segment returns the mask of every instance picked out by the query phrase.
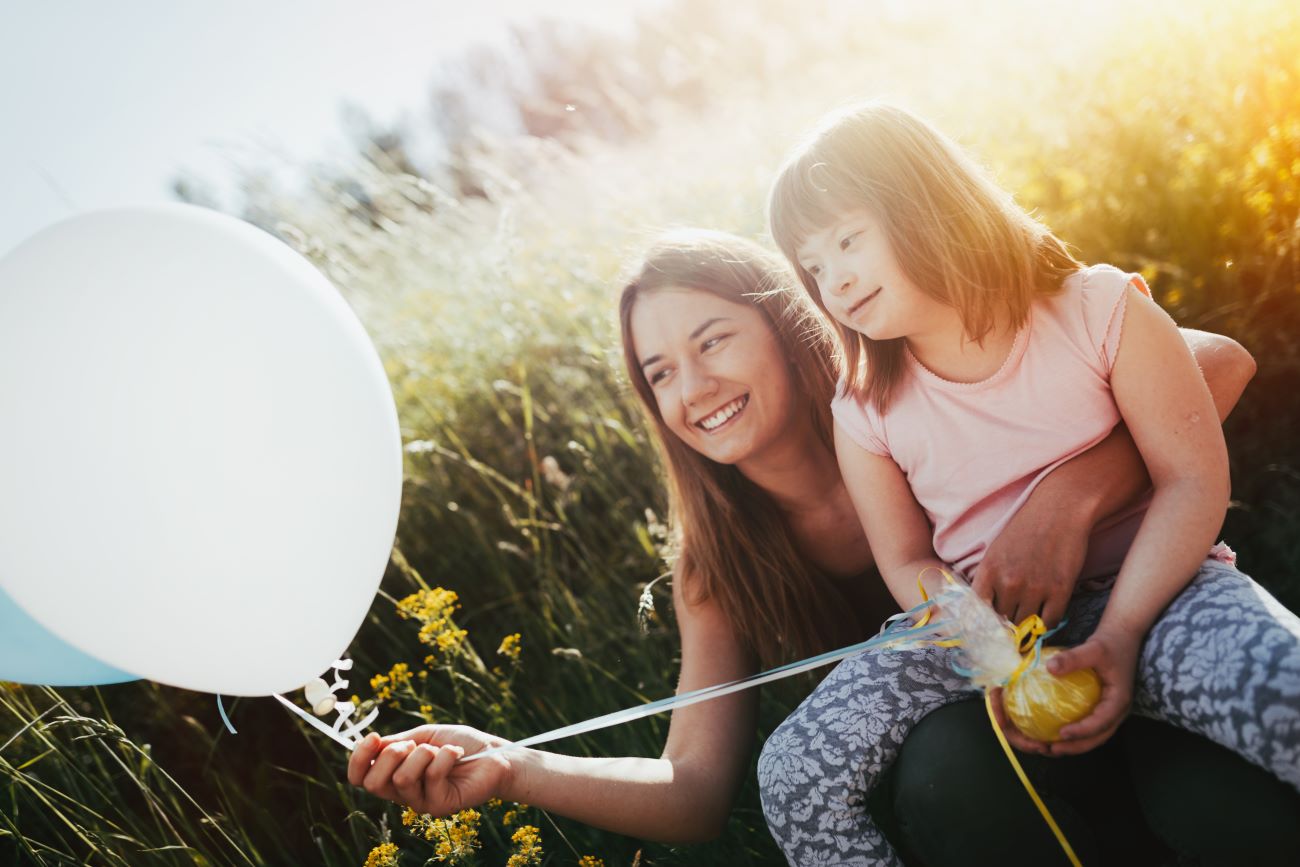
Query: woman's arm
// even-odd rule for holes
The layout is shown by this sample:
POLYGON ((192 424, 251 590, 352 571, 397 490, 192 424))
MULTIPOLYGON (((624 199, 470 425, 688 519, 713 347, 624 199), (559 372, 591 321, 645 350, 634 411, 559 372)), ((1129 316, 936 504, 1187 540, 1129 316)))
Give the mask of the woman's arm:
MULTIPOLYGON (((846 487, 867 537, 881 575, 898 604, 906 611, 923 601, 917 581, 929 569, 943 570, 947 568, 934 552, 931 526, 913 494, 903 472, 891 458, 872 453, 858 446, 836 421, 834 428, 834 438, 837 458, 846 487)), ((926 582, 927 588, 939 586, 938 576, 930 572, 926 582)))
MULTIPOLYGON (((663 757, 582 758, 530 749, 508 751, 486 759, 457 763, 459 749, 468 755, 506 742, 464 726, 423 726, 402 734, 367 738, 354 752, 348 771, 349 781, 379 796, 434 815, 446 815, 495 797, 534 805, 595 826, 649 840, 684 843, 708 840, 722 833, 753 749, 757 709, 756 690, 748 690, 673 711, 663 757)), ((676 612, 682 640, 682 669, 678 691, 688 691, 744 677, 755 671, 755 661, 744 651, 716 603, 688 604, 679 577, 673 581, 676 612)))
POLYGON ((1169 316, 1136 289, 1130 286, 1111 384, 1117 405, 1148 470, 1154 487, 1153 499, 1121 569, 1096 632, 1083 645, 1061 653, 1047 665, 1056 675, 1091 664, 1104 681, 1101 703, 1087 719, 1062 729, 1063 744, 1053 747, 1053 754, 1087 750, 1109 737, 1125 714, 1131 694, 1133 671, 1140 642, 1165 607, 1187 585, 1214 542, 1226 512, 1230 488, 1226 448, 1215 405, 1191 355, 1169 316))
MULTIPOLYGON (((1093 526, 1132 502, 1151 488, 1147 468, 1126 426, 1120 423, 1105 440, 1055 469, 1043 480, 989 548, 972 578, 972 587, 1014 623, 1040 611, 1049 628, 1056 625, 1064 614, 1081 570, 1093 526)), ((1239 343, 1225 336, 1187 329, 1179 329, 1212 395, 1219 420, 1227 419, 1256 370, 1254 359, 1239 343)))

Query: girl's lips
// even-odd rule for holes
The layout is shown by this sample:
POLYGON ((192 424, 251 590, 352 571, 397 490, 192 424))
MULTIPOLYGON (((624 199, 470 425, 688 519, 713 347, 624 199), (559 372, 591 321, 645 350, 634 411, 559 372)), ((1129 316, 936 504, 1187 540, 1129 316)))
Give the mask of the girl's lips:
POLYGON ((853 316, 859 311, 871 300, 881 292, 882 287, 877 287, 876 289, 856 303, 848 310, 848 315, 853 316))

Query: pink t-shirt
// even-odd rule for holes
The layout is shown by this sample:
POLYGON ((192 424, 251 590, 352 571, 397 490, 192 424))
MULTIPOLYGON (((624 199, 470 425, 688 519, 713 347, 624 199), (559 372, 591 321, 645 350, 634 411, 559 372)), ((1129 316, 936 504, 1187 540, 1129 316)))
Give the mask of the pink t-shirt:
MULTIPOLYGON (((914 494, 934 528, 934 550, 939 557, 969 578, 991 543, 1041 480, 1055 467, 1103 440, 1121 420, 1109 383, 1124 318, 1126 288, 1131 282, 1149 295, 1142 277, 1098 264, 1067 277, 1059 294, 1037 299, 1004 364, 994 375, 978 383, 956 383, 938 377, 907 352, 907 368, 886 414, 843 394, 842 386, 832 404, 834 418, 855 443, 870 452, 892 458, 905 473, 914 494)), ((1119 569, 1150 501, 1146 498, 1100 525, 1092 534, 1081 579, 1112 577, 1119 569)))

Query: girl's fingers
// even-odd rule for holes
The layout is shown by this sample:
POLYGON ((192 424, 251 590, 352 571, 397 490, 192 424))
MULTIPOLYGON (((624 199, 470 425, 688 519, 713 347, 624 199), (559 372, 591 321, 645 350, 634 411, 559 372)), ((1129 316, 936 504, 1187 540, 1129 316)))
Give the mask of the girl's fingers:
POLYGON ((372 732, 356 744, 348 763, 347 775, 349 783, 354 786, 360 786, 374 759, 381 748, 380 737, 372 732))
POLYGON ((1091 667, 1095 668, 1100 661, 1099 649, 1089 641, 1079 646, 1062 650, 1052 656, 1046 663, 1047 668, 1050 673, 1057 676, 1061 676, 1076 670, 1091 667))
POLYGON ((999 728, 1010 745, 1021 752, 1048 755, 1048 749, 1047 745, 1026 736, 1010 721, 1005 712, 1003 701, 1003 691, 1001 687, 993 689, 991 697, 994 714, 999 728))
POLYGON ((1095 736, 1086 738, 1059 741, 1051 745, 1050 755, 1055 756, 1075 755, 1087 752, 1099 746, 1113 736, 1122 722, 1122 717, 1095 736))
POLYGON ((1104 690, 1101 700, 1088 716, 1080 720, 1062 727, 1060 731, 1060 740, 1064 742, 1091 738, 1105 730, 1117 727, 1124 717, 1129 701, 1114 690, 1104 690))

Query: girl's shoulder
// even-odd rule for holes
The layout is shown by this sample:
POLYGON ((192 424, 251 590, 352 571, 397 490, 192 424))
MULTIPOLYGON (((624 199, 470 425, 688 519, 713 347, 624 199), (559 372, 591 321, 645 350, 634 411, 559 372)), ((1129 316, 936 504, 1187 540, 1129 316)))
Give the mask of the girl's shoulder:
POLYGON ((1117 351, 1129 285, 1150 296, 1150 291, 1140 274, 1128 272, 1108 264, 1096 264, 1079 269, 1064 280, 1060 292, 1046 298, 1041 310, 1035 314, 1052 320, 1070 341, 1095 353, 1096 361, 1108 372, 1117 351))
POLYGON ((856 444, 866 450, 875 454, 888 456, 890 452, 884 436, 881 414, 871 402, 860 399, 848 390, 845 378, 841 377, 837 384, 831 404, 832 417, 856 444))

